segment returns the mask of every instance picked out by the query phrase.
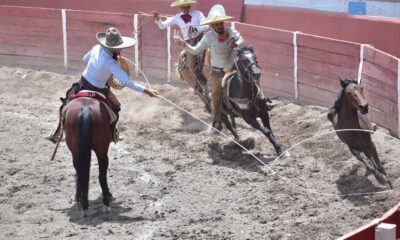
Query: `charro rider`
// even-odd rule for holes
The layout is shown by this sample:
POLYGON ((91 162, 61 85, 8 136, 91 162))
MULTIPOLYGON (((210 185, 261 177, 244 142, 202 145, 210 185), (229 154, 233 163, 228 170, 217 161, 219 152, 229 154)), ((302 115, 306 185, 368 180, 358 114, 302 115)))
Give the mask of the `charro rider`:
MULTIPOLYGON (((175 25, 179 26, 184 39, 188 44, 193 45, 197 44, 201 39, 203 35, 203 32, 207 30, 209 26, 200 26, 200 21, 204 19, 204 15, 200 10, 192 9, 192 5, 198 2, 195 0, 178 0, 173 2, 170 6, 173 7, 180 7, 181 12, 171 17, 168 17, 165 21, 161 21, 160 17, 158 12, 154 11, 152 13, 156 23, 160 29, 164 29, 170 26, 175 25)), ((197 81, 203 79, 197 66, 197 56, 190 53, 186 51, 186 62, 188 66, 190 74, 190 79, 195 87, 195 93, 199 93, 200 89, 197 81)))
POLYGON ((55 132, 45 139, 47 139, 55 143, 61 138, 61 125, 63 118, 61 113, 63 108, 66 104, 70 96, 82 90, 89 90, 99 92, 106 96, 110 103, 111 109, 117 114, 117 120, 112 123, 111 128, 113 140, 115 143, 118 139, 118 132, 116 128, 116 123, 118 120, 118 113, 120 110, 120 104, 115 95, 111 92, 107 82, 109 78, 113 75, 120 80, 122 84, 138 92, 143 92, 152 97, 157 96, 158 92, 155 90, 150 88, 146 88, 132 80, 122 69, 117 60, 118 56, 120 56, 122 49, 130 47, 136 44, 136 39, 121 35, 117 28, 111 27, 104 33, 97 33, 96 37, 99 44, 95 45, 83 58, 83 60, 87 65, 79 82, 74 83, 70 89, 66 92, 66 98, 60 108, 60 116, 58 126, 55 132))
POLYGON ((211 25, 212 30, 205 33, 204 37, 202 39, 196 46, 192 46, 181 39, 177 39, 178 43, 183 46, 184 46, 186 51, 196 55, 208 48, 210 49, 211 57, 211 66, 212 68, 209 81, 211 82, 211 103, 213 122, 213 127, 218 130, 222 130, 221 115, 221 104, 222 100, 221 95, 221 86, 222 80, 226 72, 230 71, 233 65, 233 61, 231 55, 232 50, 244 41, 242 37, 238 31, 229 27, 224 27, 224 21, 231 20, 234 18, 230 16, 226 16, 225 11, 222 5, 215 5, 210 11, 207 18, 206 18, 201 21, 200 25, 211 25))

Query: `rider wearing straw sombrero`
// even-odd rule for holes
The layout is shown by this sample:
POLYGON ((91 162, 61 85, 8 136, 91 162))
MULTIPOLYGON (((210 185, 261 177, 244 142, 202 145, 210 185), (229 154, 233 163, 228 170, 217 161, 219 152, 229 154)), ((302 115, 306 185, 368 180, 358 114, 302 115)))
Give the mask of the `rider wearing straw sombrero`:
POLYGON ((97 33, 96 37, 99 44, 95 45, 83 58, 83 60, 87 65, 79 82, 74 83, 70 89, 66 92, 66 99, 62 99, 63 103, 60 108, 60 115, 58 127, 47 139, 55 143, 60 140, 62 135, 61 126, 63 119, 61 112, 68 101, 70 96, 77 93, 81 90, 88 90, 100 92, 109 100, 111 109, 117 114, 117 120, 113 122, 111 128, 113 140, 115 143, 118 139, 118 133, 116 127, 116 123, 118 120, 118 113, 120 110, 120 104, 115 95, 111 92, 109 87, 107 84, 108 79, 113 75, 119 79, 122 83, 124 85, 138 92, 143 92, 152 97, 157 96, 158 92, 153 89, 145 87, 137 83, 126 74, 116 60, 120 55, 122 49, 131 47, 136 44, 136 40, 133 38, 121 35, 117 28, 111 27, 105 32, 97 33))
POLYGON ((198 54, 209 47, 211 55, 211 66, 212 68, 210 76, 211 86, 211 104, 213 119, 213 127, 218 130, 222 130, 221 115, 221 83, 226 71, 232 68, 233 62, 231 58, 231 54, 232 50, 244 41, 242 37, 238 31, 232 28, 224 27, 224 21, 231 20, 234 18, 230 16, 226 16, 224 7, 221 5, 216 5, 211 8, 207 18, 206 18, 201 21, 200 25, 211 25, 212 30, 208 31, 196 46, 191 46, 181 39, 177 39, 179 44, 185 47, 185 50, 193 54, 198 54))
MULTIPOLYGON (((201 39, 203 35, 203 32, 207 30, 209 26, 200 26, 200 21, 205 18, 204 14, 200 10, 192 9, 192 5, 197 3, 197 0, 178 0, 173 2, 170 6, 175 8, 179 7, 181 11, 175 15, 167 18, 165 21, 161 21, 159 13, 155 11, 151 12, 154 18, 156 23, 160 29, 164 29, 168 27, 173 25, 177 25, 180 29, 184 39, 188 44, 193 45, 197 44, 201 39)), ((186 52, 186 63, 189 69, 191 79, 196 87, 194 92, 197 92, 201 89, 195 79, 197 76, 197 80, 201 80, 202 77, 198 68, 197 56, 190 53, 186 52)))

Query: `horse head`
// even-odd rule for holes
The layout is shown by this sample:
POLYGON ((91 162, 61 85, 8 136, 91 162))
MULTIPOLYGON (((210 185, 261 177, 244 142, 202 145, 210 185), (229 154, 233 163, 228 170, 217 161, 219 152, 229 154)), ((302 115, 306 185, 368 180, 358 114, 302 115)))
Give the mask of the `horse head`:
POLYGON ((351 108, 360 110, 361 113, 364 114, 368 113, 368 103, 364 96, 363 91, 363 90, 358 84, 355 80, 348 79, 342 80, 344 79, 340 79, 340 82, 344 92, 342 96, 345 98, 347 98, 350 104, 351 108))
POLYGON ((236 54, 236 61, 238 70, 242 75, 246 76, 246 80, 258 82, 260 78, 261 74, 260 68, 259 68, 256 55, 255 55, 253 47, 249 46, 243 46, 239 48, 238 47, 236 54))

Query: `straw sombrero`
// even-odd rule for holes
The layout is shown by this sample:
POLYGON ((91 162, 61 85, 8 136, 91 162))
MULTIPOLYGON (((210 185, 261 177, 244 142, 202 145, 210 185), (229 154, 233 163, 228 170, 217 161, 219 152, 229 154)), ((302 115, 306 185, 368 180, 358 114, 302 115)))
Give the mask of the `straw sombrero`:
MULTIPOLYGON (((134 71, 134 64, 128 59, 122 56, 119 56, 117 61, 118 63, 121 67, 124 72, 131 78, 133 77, 134 71)), ((123 89, 125 86, 122 82, 122 81, 112 75, 108 80, 108 85, 113 88, 119 90, 123 89)))
POLYGON ((171 7, 180 7, 189 5, 197 3, 197 0, 176 0, 178 1, 174 1, 170 6, 171 7))
POLYGON ((110 27, 105 33, 103 32, 97 33, 96 37, 99 43, 103 46, 107 48, 114 49, 118 49, 127 48, 135 45, 138 42, 133 38, 121 35, 118 29, 114 27, 110 27))
POLYGON ((200 21, 200 25, 207 25, 222 22, 234 19, 234 17, 230 16, 226 16, 225 10, 223 6, 219 4, 215 5, 211 8, 207 18, 205 18, 200 21))

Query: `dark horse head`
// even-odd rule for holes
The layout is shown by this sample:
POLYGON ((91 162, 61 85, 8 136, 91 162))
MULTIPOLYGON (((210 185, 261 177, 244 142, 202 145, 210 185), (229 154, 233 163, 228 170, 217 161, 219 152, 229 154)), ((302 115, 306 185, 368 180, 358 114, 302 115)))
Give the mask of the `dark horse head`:
POLYGON ((363 94, 363 90, 358 84, 355 80, 347 79, 340 79, 341 87, 342 85, 341 100, 340 98, 341 103, 343 102, 344 98, 346 98, 351 108, 356 109, 357 109, 363 114, 369 113, 368 112, 368 103, 365 98, 363 94))
POLYGON ((255 53, 253 47, 249 46, 243 46, 239 48, 238 48, 236 52, 236 57, 235 61, 237 66, 238 71, 243 75, 245 76, 245 79, 254 81, 258 82, 260 79, 261 73, 260 69, 258 65, 257 58, 255 53))
POLYGON ((89 180, 91 156, 91 150, 95 152, 98 159, 99 171, 99 180, 103 194, 104 212, 110 211, 110 201, 112 197, 107 184, 108 152, 111 139, 110 127, 109 123, 110 119, 106 110, 106 106, 95 99, 91 98, 78 98, 69 103, 68 111, 66 110, 64 127, 66 136, 66 142, 68 147, 71 152, 73 160, 73 164, 76 171, 76 191, 75 198, 83 216, 87 216, 88 208, 88 200, 89 180))

